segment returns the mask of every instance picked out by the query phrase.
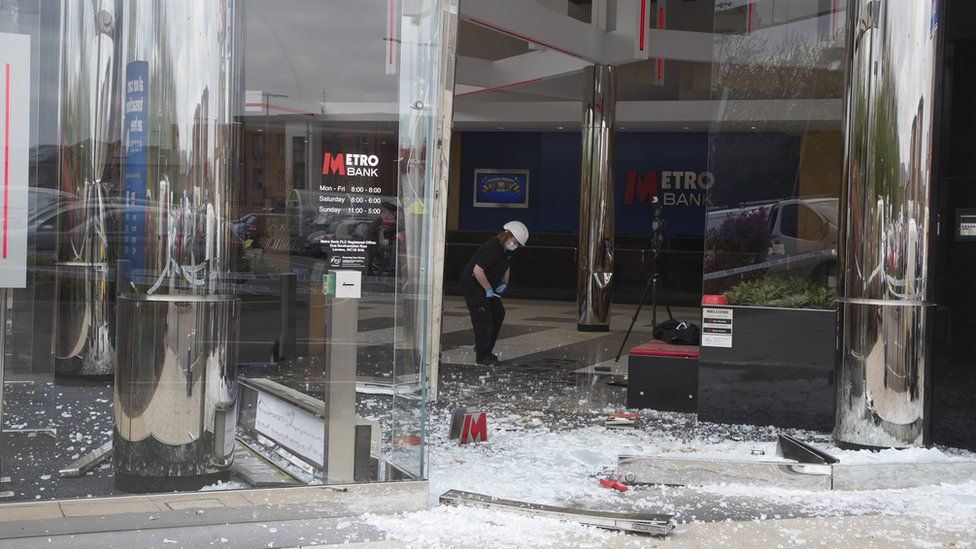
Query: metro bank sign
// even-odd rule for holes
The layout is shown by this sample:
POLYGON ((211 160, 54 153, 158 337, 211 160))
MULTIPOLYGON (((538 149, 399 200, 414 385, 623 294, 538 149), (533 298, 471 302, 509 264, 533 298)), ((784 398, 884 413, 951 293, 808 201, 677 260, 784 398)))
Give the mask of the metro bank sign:
POLYGON ((368 177, 379 177, 378 171, 379 157, 375 155, 362 154, 332 153, 328 152, 324 154, 322 172, 323 175, 331 175, 333 174, 345 176, 368 177))
POLYGON ((653 198, 657 197, 664 206, 700 206, 707 205, 708 200, 705 192, 713 187, 715 183, 715 177, 711 172, 677 171, 661 171, 659 176, 658 171, 648 171, 643 176, 636 170, 628 171, 624 197, 624 205, 632 205, 636 203, 653 203, 653 198))

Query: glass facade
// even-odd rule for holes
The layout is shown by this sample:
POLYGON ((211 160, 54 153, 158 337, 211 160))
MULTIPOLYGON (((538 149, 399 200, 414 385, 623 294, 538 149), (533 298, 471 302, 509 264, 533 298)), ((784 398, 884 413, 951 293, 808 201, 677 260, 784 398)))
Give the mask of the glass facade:
POLYGON ((254 470, 271 461, 282 485, 425 479, 425 399, 436 261, 431 240, 439 223, 441 150, 454 75, 445 64, 457 5, 445 0, 353 1, 171 0, 152 2, 114 0, 0 1, 0 41, 26 45, 8 63, 25 71, 23 102, 29 129, 9 139, 26 163, 26 285, 7 292, 0 462, 17 500, 254 485, 254 470), (78 478, 58 478, 58 472, 87 457, 97 464, 78 478))
POLYGON ((698 373, 698 418, 705 421, 760 424, 831 431, 835 415, 835 335, 837 331, 838 253, 841 237, 841 194, 843 179, 847 1, 841 0, 798 0, 786 2, 715 2, 710 99, 714 106, 708 139, 708 164, 715 181, 706 191, 702 286, 704 296, 722 294, 729 305, 719 310, 703 307, 704 331, 698 373), (714 314, 726 314, 728 329, 714 329, 714 314))
POLYGON ((716 183, 708 189, 705 234, 704 294, 728 293, 735 304, 796 308, 832 308, 837 282, 837 258, 840 192, 842 179, 846 1, 807 0, 790 2, 717 2, 714 20, 715 43, 711 95, 717 110, 710 131, 709 164, 716 183), (792 280, 792 287, 785 287, 784 280, 792 280))

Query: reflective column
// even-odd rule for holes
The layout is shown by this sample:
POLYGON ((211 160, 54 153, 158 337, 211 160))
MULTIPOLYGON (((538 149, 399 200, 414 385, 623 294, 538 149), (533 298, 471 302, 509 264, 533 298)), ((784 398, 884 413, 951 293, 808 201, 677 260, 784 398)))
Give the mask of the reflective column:
POLYGON ((120 94, 120 31, 118 27, 122 0, 66 1, 62 2, 61 51, 60 130, 62 156, 59 199, 58 256, 56 267, 53 348, 56 375, 63 377, 99 377, 112 375, 115 351, 115 328, 113 316, 115 289, 109 270, 116 256, 110 239, 115 235, 112 212, 119 190, 119 166, 117 161, 120 94))
POLYGON ((927 406, 925 392, 930 360, 925 327, 931 304, 927 302, 928 288, 929 207, 934 96, 938 34, 937 2, 886 0, 852 0, 849 4, 849 62, 846 113, 845 176, 842 203, 843 227, 840 252, 841 270, 841 328, 837 367, 837 412, 834 436, 840 444, 875 447, 909 447, 926 443, 927 406))
POLYGON ((233 182, 238 178, 242 86, 242 24, 239 4, 231 0, 169 0, 162 2, 129 1, 124 8, 124 42, 123 199, 121 256, 129 272, 120 283, 113 457, 117 488, 128 491, 190 489, 212 482, 229 469, 233 456, 237 400, 236 372, 239 306, 227 283, 232 260, 232 234, 228 223, 233 182))
POLYGON ((581 185, 579 219, 578 274, 578 330, 583 331, 609 331, 613 276, 614 236, 613 172, 616 71, 613 66, 595 65, 584 68, 581 185))

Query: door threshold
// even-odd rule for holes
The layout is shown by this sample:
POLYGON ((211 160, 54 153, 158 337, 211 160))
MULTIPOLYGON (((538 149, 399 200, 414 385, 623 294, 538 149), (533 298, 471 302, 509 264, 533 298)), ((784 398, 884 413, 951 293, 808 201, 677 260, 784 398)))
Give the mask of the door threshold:
POLYGON ((360 484, 310 486, 117 496, 110 497, 0 504, 0 540, 141 530, 290 520, 357 516, 363 513, 395 513, 425 510, 428 503, 428 484, 425 480, 360 484))

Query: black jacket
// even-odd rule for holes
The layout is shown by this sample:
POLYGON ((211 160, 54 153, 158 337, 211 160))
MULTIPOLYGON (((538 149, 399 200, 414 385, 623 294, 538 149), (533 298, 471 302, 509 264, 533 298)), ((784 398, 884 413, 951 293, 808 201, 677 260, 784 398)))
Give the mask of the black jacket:
POLYGON ((473 270, 475 265, 480 266, 485 273, 488 280, 493 288, 497 288, 502 282, 503 277, 510 265, 510 254, 497 238, 493 238, 480 246, 462 272, 461 279, 462 284, 472 283, 477 284, 473 277, 473 270))

